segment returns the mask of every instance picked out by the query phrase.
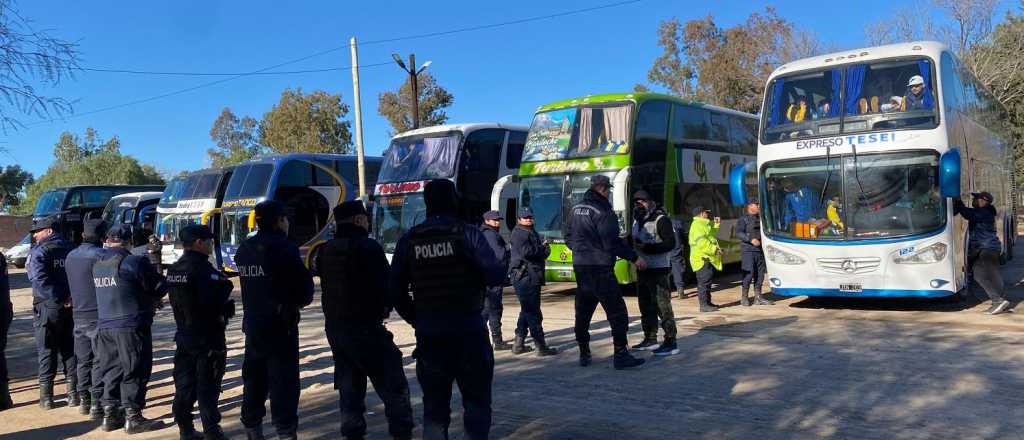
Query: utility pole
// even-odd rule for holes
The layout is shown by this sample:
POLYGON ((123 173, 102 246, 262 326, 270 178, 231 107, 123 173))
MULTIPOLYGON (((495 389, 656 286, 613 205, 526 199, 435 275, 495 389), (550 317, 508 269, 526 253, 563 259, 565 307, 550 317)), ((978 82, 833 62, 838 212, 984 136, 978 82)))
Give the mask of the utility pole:
POLYGON ((361 107, 361 101, 359 81, 359 74, 357 44, 356 38, 352 37, 350 42, 352 65, 353 99, 356 135, 356 145, 358 184, 358 195, 362 200, 366 195, 366 180, 365 171, 364 148, 362 130, 361 107))
POLYGON ((409 59, 409 64, 408 68, 401 58, 397 53, 393 53, 392 56, 398 66, 404 71, 408 73, 410 77, 412 114, 412 129, 419 128, 418 92, 418 74, 425 70, 428 66, 432 65, 430 60, 425 63, 417 70, 415 60, 415 54, 410 54, 409 59))

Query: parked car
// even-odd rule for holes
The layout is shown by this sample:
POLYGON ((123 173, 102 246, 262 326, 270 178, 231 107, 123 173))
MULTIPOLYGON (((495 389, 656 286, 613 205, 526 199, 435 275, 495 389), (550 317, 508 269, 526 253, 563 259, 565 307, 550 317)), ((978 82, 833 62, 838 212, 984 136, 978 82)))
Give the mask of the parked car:
POLYGON ((5 251, 4 255, 8 263, 13 265, 18 268, 24 268, 27 260, 31 244, 31 235, 27 234, 24 238, 15 245, 5 251))

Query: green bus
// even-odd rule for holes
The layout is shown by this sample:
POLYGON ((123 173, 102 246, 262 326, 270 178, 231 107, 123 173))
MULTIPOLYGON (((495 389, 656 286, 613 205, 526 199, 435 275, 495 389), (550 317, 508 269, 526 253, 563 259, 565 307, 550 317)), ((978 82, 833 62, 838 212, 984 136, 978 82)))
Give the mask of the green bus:
MULTIPOLYGON (((591 177, 600 174, 608 176, 614 185, 611 197, 623 238, 631 226, 632 218, 630 197, 639 188, 648 191, 670 215, 681 242, 685 244, 692 208, 705 206, 723 219, 719 236, 727 262, 739 261, 739 242, 735 238, 735 224, 743 210, 730 204, 729 173, 733 166, 755 160, 758 118, 753 115, 655 93, 623 93, 590 96, 555 102, 538 108, 528 133, 519 173, 518 205, 532 208, 535 216, 535 228, 542 237, 550 242, 552 251, 547 261, 546 280, 554 282, 575 282, 572 266, 572 253, 564 242, 565 220, 570 210, 589 188, 591 177)), ((614 269, 621 285, 636 282, 635 268, 625 261, 618 261, 614 269)), ((495 187, 494 194, 503 190, 495 187)))

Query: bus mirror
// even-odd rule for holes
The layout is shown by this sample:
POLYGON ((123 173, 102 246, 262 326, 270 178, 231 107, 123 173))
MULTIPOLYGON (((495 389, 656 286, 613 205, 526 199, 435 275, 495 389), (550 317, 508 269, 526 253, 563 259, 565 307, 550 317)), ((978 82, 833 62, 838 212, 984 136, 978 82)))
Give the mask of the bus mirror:
POLYGON ((746 182, 748 174, 754 172, 755 162, 747 162, 743 164, 735 166, 731 171, 729 177, 730 195, 731 203, 735 206, 745 206, 748 201, 748 196, 746 193, 748 186, 746 182))
POLYGON ((256 229, 256 224, 255 209, 251 211, 250 210, 247 221, 247 226, 249 231, 252 231, 256 229))
POLYGON ((938 184, 942 198, 957 198, 961 196, 961 158, 959 150, 954 148, 942 154, 939 163, 939 180, 938 184))

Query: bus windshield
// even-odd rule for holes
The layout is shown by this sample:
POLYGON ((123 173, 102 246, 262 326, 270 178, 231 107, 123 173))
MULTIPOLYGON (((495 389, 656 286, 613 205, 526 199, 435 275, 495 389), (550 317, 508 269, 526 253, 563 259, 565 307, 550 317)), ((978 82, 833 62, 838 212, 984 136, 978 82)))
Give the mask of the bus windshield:
POLYGON ((394 140, 384 154, 384 161, 379 173, 377 183, 382 183, 429 180, 453 177, 458 156, 458 151, 462 138, 459 133, 449 135, 425 137, 403 138, 394 140))
POLYGON ((925 58, 873 62, 792 74, 773 79, 767 97, 765 123, 762 132, 762 143, 771 143, 803 138, 882 130, 935 128, 938 122, 938 110, 932 62, 925 58))
MULTIPOLYGON (((560 240, 564 239, 564 219, 572 207, 582 201, 584 195, 590 186, 590 179, 594 176, 600 174, 613 178, 615 172, 601 172, 603 173, 526 177, 521 180, 520 195, 519 200, 523 207, 529 207, 533 210, 535 230, 545 239, 560 240)), ((619 217, 620 231, 624 228, 623 219, 619 217)))
POLYGON ((375 211, 373 216, 374 224, 372 228, 375 237, 387 253, 393 253, 400 237, 414 226, 426 219, 426 210, 422 192, 409 194, 381 197, 375 198, 375 211))
MULTIPOLYGON (((223 224, 224 228, 221 235, 222 243, 227 245, 238 246, 256 230, 249 230, 249 218, 252 208, 247 209, 239 209, 223 213, 224 220, 223 224)), ((188 219, 181 219, 178 223, 180 228, 183 222, 188 222, 188 219)))
POLYGON ((42 194, 39 199, 33 215, 38 216, 56 213, 62 210, 62 207, 67 194, 66 190, 56 190, 54 191, 48 191, 42 194))
POLYGON ((167 185, 163 193, 159 202, 162 205, 173 205, 178 199, 180 195, 179 193, 186 180, 186 177, 177 177, 170 181, 167 185))
POLYGON ((528 134, 523 155, 523 162, 537 161, 558 160, 614 154, 623 154, 629 151, 629 139, 632 108, 631 103, 609 105, 576 107, 542 112, 535 115, 528 134))
POLYGON ((937 183, 938 155, 934 152, 909 151, 893 153, 846 155, 829 159, 819 158, 778 161, 766 164, 761 172, 767 234, 779 237, 819 240, 855 240, 887 238, 922 234, 944 226, 946 205, 940 196, 937 183))
POLYGON ((266 196, 274 168, 272 164, 256 164, 252 165, 246 165, 238 167, 232 175, 225 192, 224 200, 234 200, 246 198, 257 198, 266 196))
MULTIPOLYGON (((122 218, 126 212, 135 208, 134 200, 128 199, 124 199, 117 203, 116 205, 109 203, 104 211, 103 210, 102 218, 108 225, 112 225, 122 223, 122 218)), ((128 219, 130 223, 133 219, 128 219)))

